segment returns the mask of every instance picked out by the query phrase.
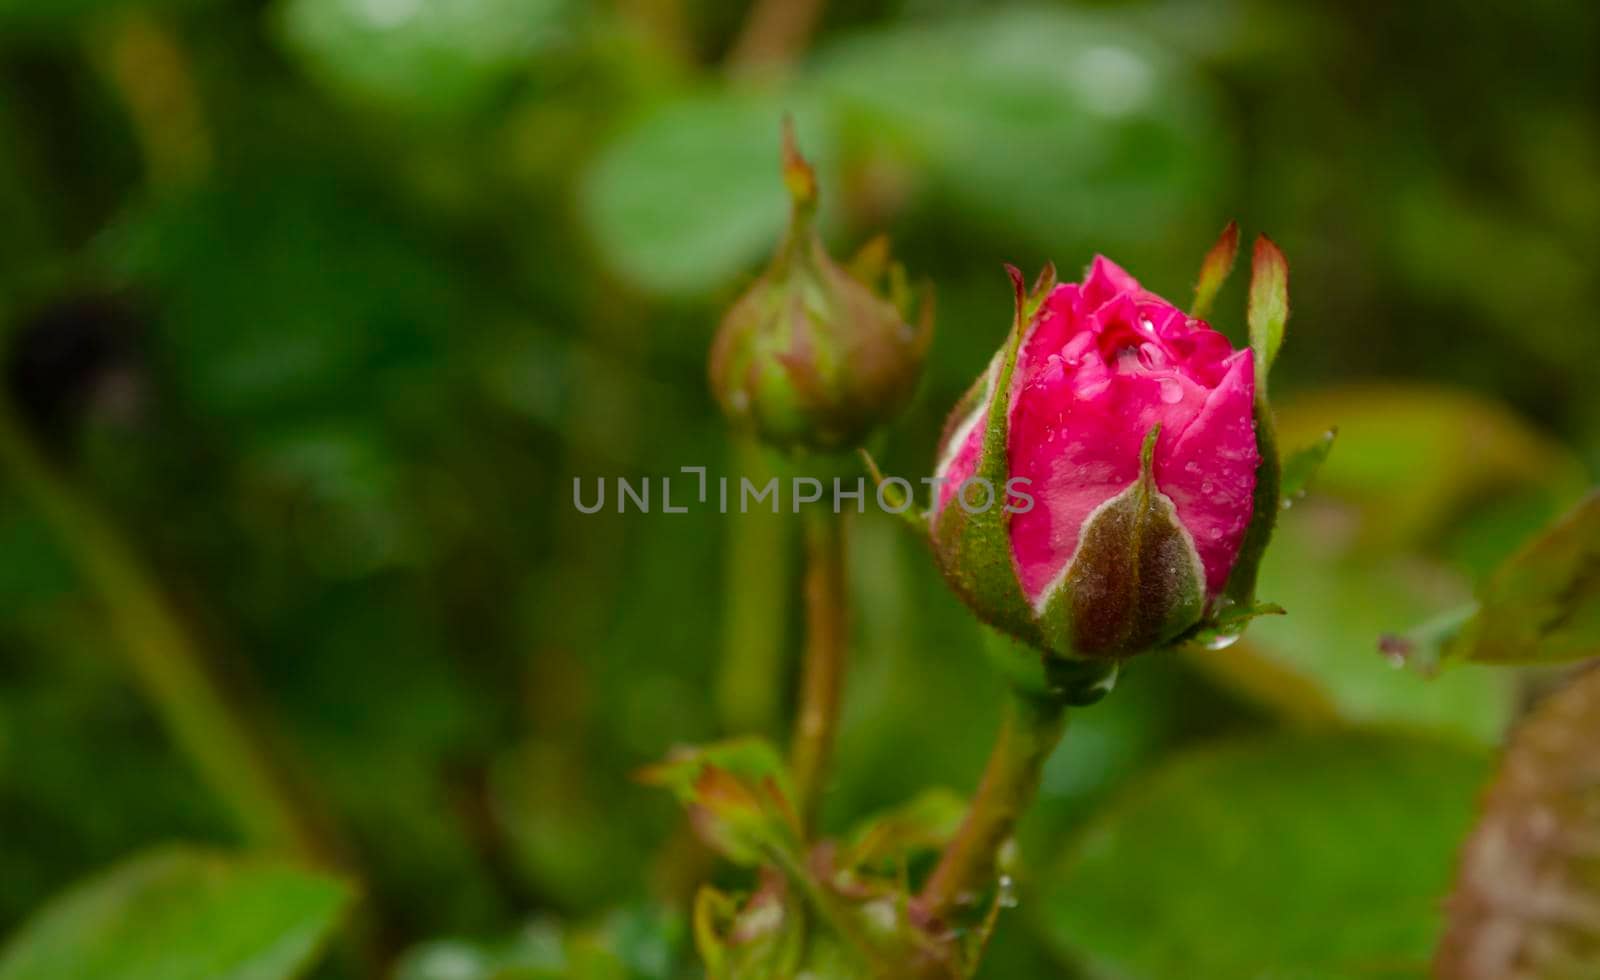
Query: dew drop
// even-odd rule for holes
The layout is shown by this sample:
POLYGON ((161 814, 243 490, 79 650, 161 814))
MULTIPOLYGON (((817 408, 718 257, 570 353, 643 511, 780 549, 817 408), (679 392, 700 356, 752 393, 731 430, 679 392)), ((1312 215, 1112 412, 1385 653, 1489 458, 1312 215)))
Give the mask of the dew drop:
POLYGON ((1175 378, 1165 378, 1160 381, 1160 399, 1167 404, 1175 404, 1181 401, 1183 397, 1183 390, 1181 385, 1175 378))
POLYGON ((1223 650, 1235 644, 1241 636, 1242 631, 1235 629, 1220 631, 1206 639, 1202 644, 1205 649, 1211 651, 1223 650))
POLYGON ((1018 904, 1017 888, 1014 879, 1009 875, 1003 875, 999 877, 996 901, 1001 908, 1015 908, 1018 904))
POLYGON ((1202 483, 1201 492, 1207 494, 1212 493, 1214 489, 1214 482, 1207 480, 1202 483))

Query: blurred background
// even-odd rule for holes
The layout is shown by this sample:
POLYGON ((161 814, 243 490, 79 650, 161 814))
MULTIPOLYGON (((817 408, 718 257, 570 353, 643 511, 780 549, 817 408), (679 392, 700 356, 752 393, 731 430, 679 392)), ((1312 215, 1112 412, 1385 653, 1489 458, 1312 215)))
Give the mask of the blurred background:
MULTIPOLYGON (((635 977, 694 976, 681 903, 704 875, 740 884, 688 846, 673 801, 630 776, 677 744, 786 729, 799 636, 796 528, 772 516, 576 514, 572 479, 666 476, 689 464, 735 478, 773 465, 726 435, 704 383, 706 349, 720 312, 760 268, 786 221, 777 157, 780 118, 790 112, 819 171, 827 238, 841 256, 885 230, 913 276, 937 287, 937 335, 920 397, 876 449, 887 473, 925 474, 944 413, 991 356, 1011 318, 1004 262, 1077 271, 1099 250, 1180 304, 1224 222, 1271 235, 1290 257, 1294 314, 1273 384, 1288 449, 1338 425, 1340 442, 1312 494, 1286 514, 1260 593, 1290 609, 1226 652, 1132 664, 1114 698, 1076 719, 1024 831, 1020 906, 1005 917, 985 976, 1244 976, 1251 962, 1310 963, 1310 976, 1410 974, 1437 934, 1436 908, 1492 751, 1527 693, 1525 679, 1473 667, 1430 681, 1386 663, 1375 640, 1452 607, 1525 536, 1579 497, 1600 467, 1600 6, 1569 0, 1509 4, 1198 1, 1013 4, 923 0, 0 0, 0 318, 9 404, 0 427, 0 936, 69 883, 148 846, 173 839, 284 850, 344 868, 362 884, 361 927, 406 980, 489 977, 504 963, 557 976, 579 946, 635 977), (1304 897, 1304 912, 1279 908, 1285 882, 1304 897)), ((855 659, 826 825, 835 832, 932 784, 969 791, 988 747, 1002 692, 979 629, 943 586, 923 546, 887 515, 865 514, 852 529, 855 659)), ((1243 274, 1218 303, 1215 326, 1242 341, 1243 274)), ((318 976, 360 976, 350 958, 334 957, 318 976)))

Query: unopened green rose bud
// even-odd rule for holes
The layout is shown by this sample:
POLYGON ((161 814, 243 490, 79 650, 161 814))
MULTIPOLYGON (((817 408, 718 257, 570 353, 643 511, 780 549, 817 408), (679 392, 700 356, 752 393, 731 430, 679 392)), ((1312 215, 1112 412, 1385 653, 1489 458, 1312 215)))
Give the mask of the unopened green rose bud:
POLYGON ((931 334, 931 303, 924 301, 912 327, 910 294, 903 269, 890 261, 882 238, 869 243, 847 269, 830 258, 815 228, 817 193, 814 172, 795 147, 792 125, 785 123, 782 172, 793 203, 789 227, 769 266, 725 314, 710 353, 710 385, 729 421, 779 449, 833 452, 859 446, 873 429, 903 408, 915 387, 931 334))

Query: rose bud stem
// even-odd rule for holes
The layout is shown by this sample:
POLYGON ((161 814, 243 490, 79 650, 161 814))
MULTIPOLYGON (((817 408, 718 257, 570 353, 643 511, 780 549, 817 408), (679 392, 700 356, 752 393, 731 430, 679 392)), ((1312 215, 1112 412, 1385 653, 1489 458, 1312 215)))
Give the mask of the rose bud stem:
POLYGON ((1060 741, 1065 730, 1067 702, 1062 698, 1013 687, 1004 710, 1001 726, 977 789, 957 835, 949 842, 915 902, 924 921, 949 926, 976 911, 997 883, 999 855, 1013 836, 1018 820, 1036 796, 1043 764, 1060 741))
POLYGON ((806 579, 805 584, 806 638, 799 695, 791 751, 791 765, 804 828, 808 833, 815 828, 834 745, 846 665, 846 645, 848 641, 848 617, 845 576, 846 536, 844 516, 815 509, 805 512, 806 579))

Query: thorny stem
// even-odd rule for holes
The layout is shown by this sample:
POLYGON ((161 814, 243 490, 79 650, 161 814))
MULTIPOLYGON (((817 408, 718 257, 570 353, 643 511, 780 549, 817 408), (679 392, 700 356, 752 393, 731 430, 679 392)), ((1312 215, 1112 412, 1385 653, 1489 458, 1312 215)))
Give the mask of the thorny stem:
POLYGON ((1007 704, 1001 727, 975 795, 957 835, 947 845, 916 901, 919 912, 931 921, 948 922, 967 911, 996 885, 999 852, 1013 836, 1018 820, 1037 794, 1042 766, 1062 737, 1066 722, 1066 703, 1060 699, 1013 690, 1007 704))
POLYGON ((835 740, 845 670, 848 627, 845 562, 845 528, 842 516, 815 510, 807 513, 805 524, 806 556, 805 596, 806 636, 799 700, 791 751, 791 763, 803 826, 808 833, 814 830, 835 740))
POLYGON ((170 735, 204 779, 231 810, 243 833, 258 846, 289 853, 323 866, 337 865, 335 844, 294 791, 257 733, 249 728, 239 710, 224 697, 183 623, 127 544, 104 514, 41 455, 9 411, 0 405, 0 463, 52 528, 100 600, 133 674, 170 735))

